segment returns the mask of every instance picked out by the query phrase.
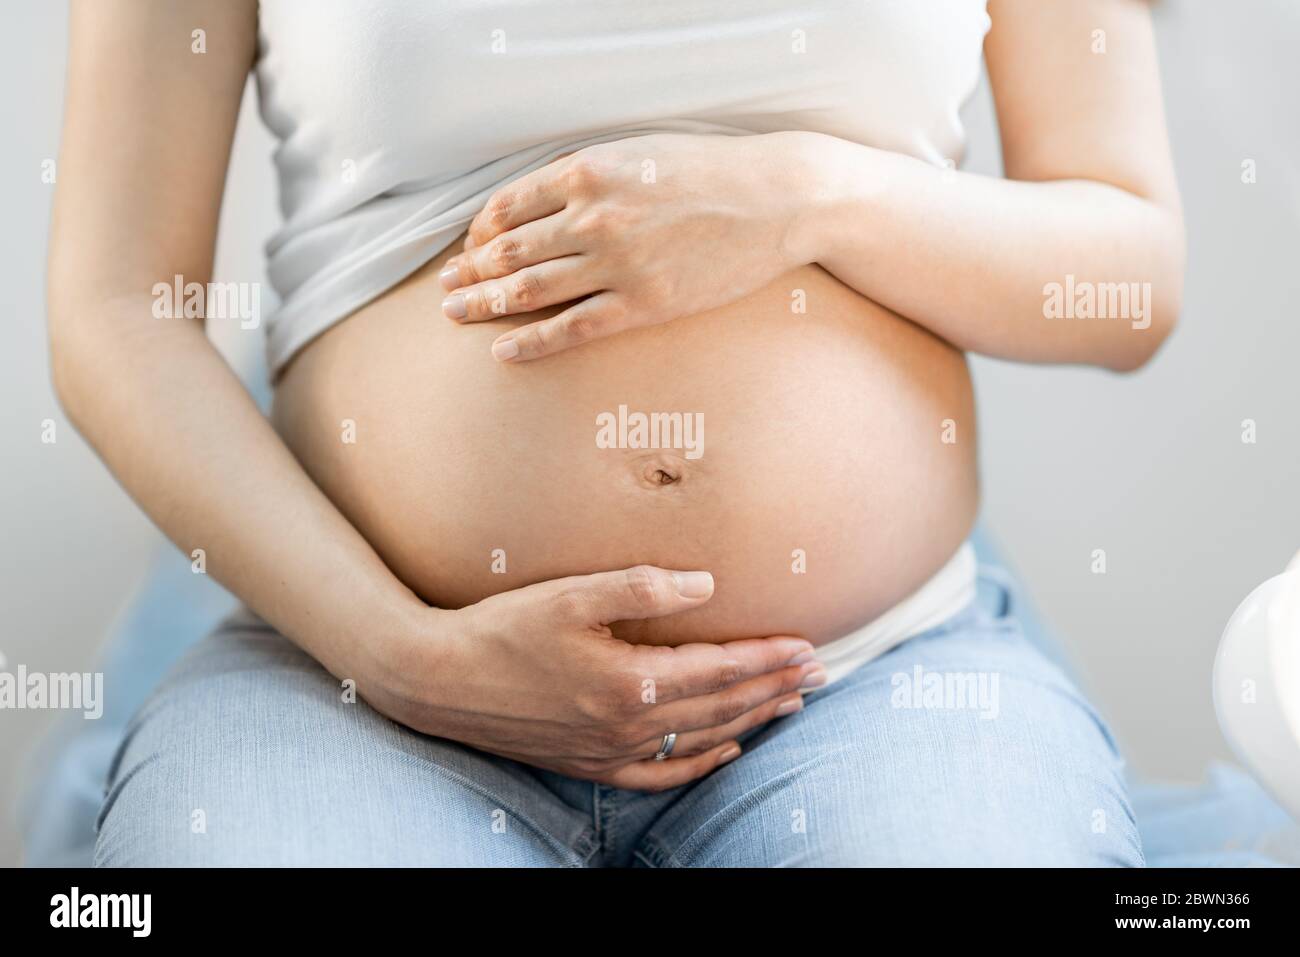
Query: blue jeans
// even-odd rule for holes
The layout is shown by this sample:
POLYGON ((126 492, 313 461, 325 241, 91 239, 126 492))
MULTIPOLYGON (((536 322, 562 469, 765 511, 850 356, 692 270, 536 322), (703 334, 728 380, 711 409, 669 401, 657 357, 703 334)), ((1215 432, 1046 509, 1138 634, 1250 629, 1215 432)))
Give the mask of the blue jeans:
POLYGON ((568 778, 409 730, 342 696, 339 683, 296 647, 250 615, 236 615, 187 654, 132 721, 114 760, 99 820, 95 860, 101 866, 248 865, 604 866, 993 865, 1141 865, 1144 861, 1118 754, 1106 726, 1067 677, 1025 639, 997 570, 982 568, 981 600, 950 620, 807 697, 803 711, 748 733, 739 759, 697 782, 659 794, 626 791, 568 778))

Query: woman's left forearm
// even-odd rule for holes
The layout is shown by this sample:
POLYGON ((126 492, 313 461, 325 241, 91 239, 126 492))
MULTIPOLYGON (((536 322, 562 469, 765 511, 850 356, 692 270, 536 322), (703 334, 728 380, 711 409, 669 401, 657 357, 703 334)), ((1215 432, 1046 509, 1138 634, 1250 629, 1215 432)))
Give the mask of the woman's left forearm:
POLYGON ((799 260, 817 263, 867 297, 925 327, 961 349, 1019 361, 1093 364, 1119 370, 1135 369, 1151 357, 1175 323, 1181 303, 1184 251, 1181 210, 1097 180, 1012 181, 939 168, 916 159, 817 134, 802 134, 801 208, 788 239, 799 260))

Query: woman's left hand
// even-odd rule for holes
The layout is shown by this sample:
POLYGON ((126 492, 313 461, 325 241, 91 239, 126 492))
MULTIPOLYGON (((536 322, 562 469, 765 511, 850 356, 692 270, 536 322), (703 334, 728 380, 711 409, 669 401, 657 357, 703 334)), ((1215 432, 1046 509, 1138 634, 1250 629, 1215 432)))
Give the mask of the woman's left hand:
POLYGON ((503 361, 531 360, 628 329, 662 323, 736 301, 804 262, 790 244, 791 229, 813 187, 806 139, 796 132, 745 136, 655 134, 591 146, 561 158, 497 190, 471 224, 464 252, 449 260, 440 278, 449 294, 442 306, 447 317, 462 322, 477 322, 568 303, 568 308, 547 319, 523 325, 496 339, 492 355, 503 361))

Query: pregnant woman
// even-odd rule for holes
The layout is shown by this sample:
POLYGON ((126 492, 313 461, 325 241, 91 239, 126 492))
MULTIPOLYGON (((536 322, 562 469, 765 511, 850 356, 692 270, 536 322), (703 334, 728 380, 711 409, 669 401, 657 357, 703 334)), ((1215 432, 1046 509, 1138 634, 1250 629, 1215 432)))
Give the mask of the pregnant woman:
POLYGON ((185 552, 244 601, 245 608, 189 654, 136 717, 115 759, 99 824, 99 864, 736 865, 994 863, 1139 864, 1142 857, 1110 735, 1074 687, 1024 641, 1002 584, 977 568, 967 538, 978 506, 975 410, 964 352, 1130 370, 1150 359, 1177 319, 1183 264, 1182 220, 1166 141, 1149 13, 1136 0, 948 0, 502 3, 344 0, 74 1, 69 88, 48 276, 55 385, 70 416, 137 501, 185 552), (208 283, 227 158, 248 69, 256 70, 263 119, 275 136, 283 227, 270 243, 268 269, 282 303, 266 324, 276 399, 269 423, 209 343, 200 317, 159 318, 157 284, 208 283), (1000 120, 1006 180, 956 172, 964 139, 956 111, 975 86, 984 53, 1000 120))

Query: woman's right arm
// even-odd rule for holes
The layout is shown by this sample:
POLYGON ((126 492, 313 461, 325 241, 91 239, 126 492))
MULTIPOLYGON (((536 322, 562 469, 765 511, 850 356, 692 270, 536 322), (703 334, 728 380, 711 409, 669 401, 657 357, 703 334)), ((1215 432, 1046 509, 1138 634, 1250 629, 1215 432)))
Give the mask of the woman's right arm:
POLYGON ((224 178, 242 93, 255 54, 257 5, 254 1, 81 0, 72 4, 68 86, 49 255, 47 300, 54 386, 70 418, 141 507, 187 555, 202 548, 208 572, 333 671, 344 667, 356 635, 401 628, 403 617, 420 604, 304 473, 206 336, 201 318, 153 318, 153 287, 158 282, 209 282, 224 178), (194 30, 203 30, 207 53, 192 52, 194 30))
POLYGON ((685 610, 709 598, 679 594, 668 571, 639 569, 531 586, 459 612, 430 609, 402 584, 299 466, 206 336, 200 319, 154 319, 152 289, 159 282, 208 283, 225 174, 242 92, 256 52, 256 0, 73 0, 68 85, 49 258, 47 299, 54 385, 69 417, 140 506, 187 555, 202 548, 208 572, 338 677, 356 679, 361 694, 388 714, 421 730, 573 773, 639 786, 666 787, 705 773, 731 749, 734 735, 773 716, 810 669, 785 663, 810 647, 800 639, 778 638, 674 649, 636 648, 611 639, 605 621, 685 610), (666 730, 694 729, 700 758, 646 766, 633 744, 669 721, 666 730), (654 681, 653 707, 636 707, 646 680, 654 681), (204 52, 195 52, 195 30, 203 30, 204 52))

